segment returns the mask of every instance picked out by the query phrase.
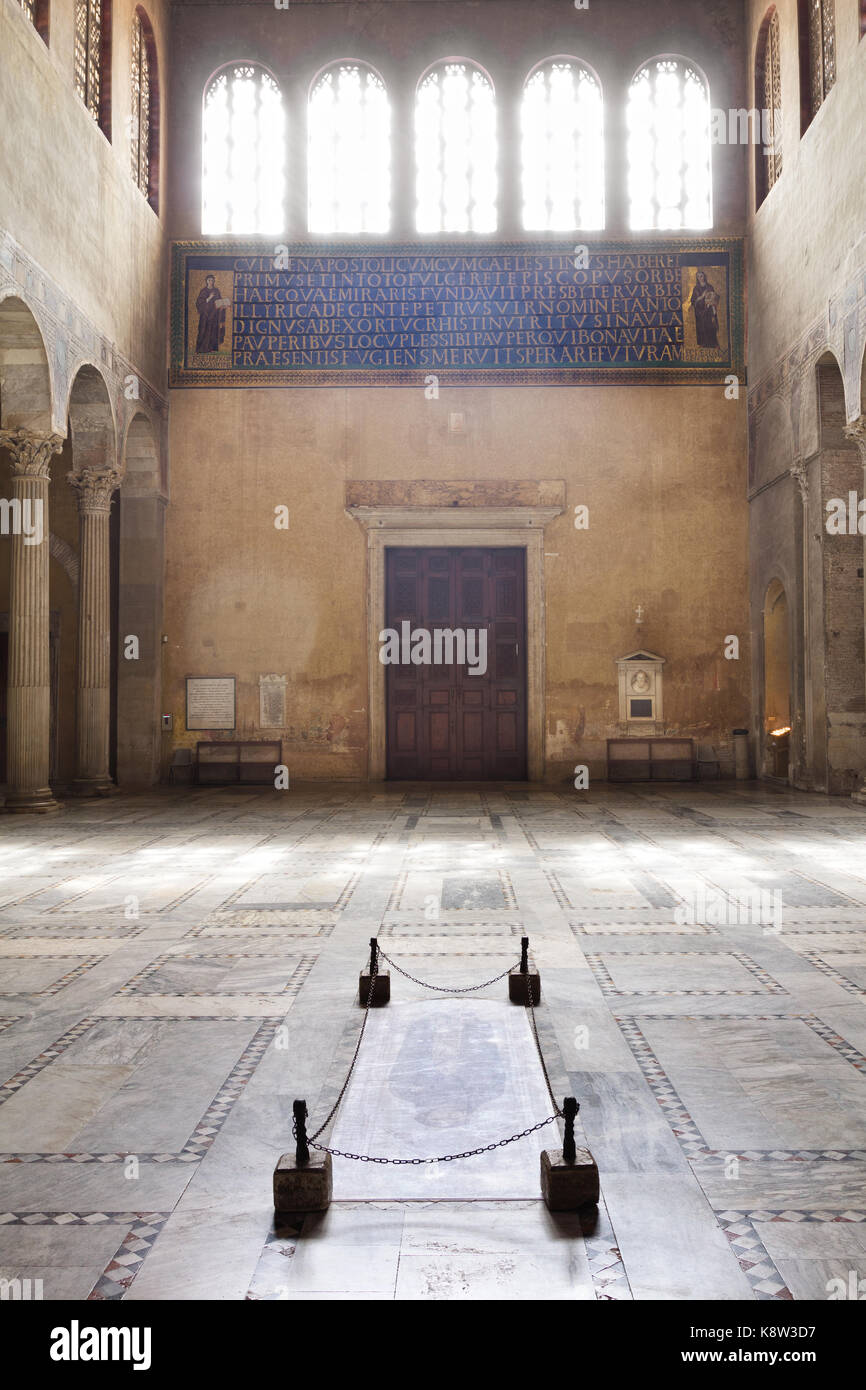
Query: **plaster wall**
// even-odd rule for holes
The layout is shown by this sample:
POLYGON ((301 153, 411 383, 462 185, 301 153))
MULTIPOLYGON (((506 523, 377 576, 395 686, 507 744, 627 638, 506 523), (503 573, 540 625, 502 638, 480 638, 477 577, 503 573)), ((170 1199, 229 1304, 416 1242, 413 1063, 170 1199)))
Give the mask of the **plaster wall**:
MULTIPOLYGON (((722 745, 749 710, 745 402, 725 400, 723 388, 635 387, 452 389, 430 402, 421 388, 173 390, 170 400, 172 498, 167 520, 165 707, 175 722, 163 750, 208 736, 184 732, 185 675, 238 675, 238 737, 258 736, 258 677, 271 671, 289 676, 284 751, 292 776, 365 777, 367 770, 368 675, 365 535, 344 510, 348 481, 429 480, 432 491, 446 480, 563 479, 567 510, 545 529, 546 637, 545 760, 548 777, 571 777, 578 761, 603 774, 607 739, 618 731, 616 658, 642 644, 665 655, 665 726, 722 745), (740 661, 724 660, 725 637, 733 633, 743 645, 740 661), (274 506, 290 508, 289 532, 274 529, 274 506), (574 506, 589 506, 589 530, 574 529, 574 506), (634 625, 638 603, 646 622, 634 625)), ((411 117, 415 83, 431 61, 457 53, 481 62, 493 79, 499 110, 500 227, 494 240, 528 240, 519 223, 518 109, 522 83, 535 62, 556 53, 575 54, 596 68, 605 94, 607 181, 605 238, 628 237, 623 114, 628 83, 640 63, 658 53, 683 53, 704 67, 715 107, 743 105, 743 7, 733 2, 705 8, 678 2, 643 7, 617 0, 581 11, 545 0, 527 6, 500 0, 478 6, 420 1, 412 4, 259 6, 177 4, 174 8, 169 220, 172 239, 200 238, 200 101, 209 75, 224 62, 241 56, 265 63, 281 83, 288 109, 291 171, 287 237, 310 241, 305 232, 305 104, 310 81, 326 61, 350 55, 373 63, 386 81, 395 116, 393 240, 416 240, 412 220, 411 117)), ((734 145, 714 149, 714 234, 741 235, 745 205, 745 152, 734 145)))
MULTIPOLYGON (((51 0, 49 42, 47 46, 15 0, 2 0, 0 7, 0 131, 0 224, 35 262, 43 268, 90 321, 160 391, 165 382, 165 225, 132 181, 127 120, 131 109, 131 24, 135 0, 112 0, 110 141, 103 133, 74 90, 74 0, 51 0)), ((155 31, 162 107, 160 168, 165 165, 168 0, 148 0, 146 10, 155 31)))

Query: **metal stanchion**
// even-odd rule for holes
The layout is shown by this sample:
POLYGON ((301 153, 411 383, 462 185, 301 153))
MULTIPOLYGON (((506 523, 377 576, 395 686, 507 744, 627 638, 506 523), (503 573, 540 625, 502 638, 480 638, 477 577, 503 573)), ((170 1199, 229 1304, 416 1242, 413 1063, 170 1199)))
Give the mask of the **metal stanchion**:
POLYGON ((282 1155, 275 1168, 273 1178, 274 1209, 278 1213, 299 1213, 325 1210, 330 1205, 332 1194, 332 1161, 329 1153, 310 1153, 306 1130, 307 1105, 304 1099, 293 1102, 295 1152, 282 1155))
POLYGON ((526 1006, 530 1002, 534 1005, 539 1003, 541 990, 539 973, 530 967, 528 955, 529 938, 524 936, 521 940, 521 962, 509 972, 508 980, 509 988, 509 1001, 526 1006))
POLYGON ((390 971, 380 968, 378 943, 375 937, 370 939, 370 960, 368 969, 361 972, 359 979, 359 1004, 366 1007, 370 990, 371 980, 375 979, 376 983, 372 1004, 373 1008, 387 1004, 390 999, 390 971))
POLYGON ((550 1211, 572 1211, 589 1204, 598 1204, 600 1189, 598 1168, 589 1150, 575 1145, 574 1126, 579 1107, 575 1097, 565 1097, 562 1107, 564 1132, 562 1149, 541 1151, 541 1188, 546 1205, 550 1211))

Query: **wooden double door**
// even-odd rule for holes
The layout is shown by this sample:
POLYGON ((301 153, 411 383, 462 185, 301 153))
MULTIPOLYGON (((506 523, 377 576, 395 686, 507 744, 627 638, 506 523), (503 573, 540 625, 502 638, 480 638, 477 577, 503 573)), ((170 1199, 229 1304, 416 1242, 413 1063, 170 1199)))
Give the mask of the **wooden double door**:
POLYGON ((401 637, 404 656, 412 633, 429 632, 432 653, 436 655, 436 633, 444 634, 439 654, 450 661, 392 662, 386 664, 387 776, 399 780, 521 780, 526 778, 526 615, 525 552, 520 548, 393 548, 386 551, 386 628, 401 637), (468 643, 465 661, 457 660, 461 632, 468 643), (482 670, 483 640, 478 634, 486 633, 486 669, 482 670))

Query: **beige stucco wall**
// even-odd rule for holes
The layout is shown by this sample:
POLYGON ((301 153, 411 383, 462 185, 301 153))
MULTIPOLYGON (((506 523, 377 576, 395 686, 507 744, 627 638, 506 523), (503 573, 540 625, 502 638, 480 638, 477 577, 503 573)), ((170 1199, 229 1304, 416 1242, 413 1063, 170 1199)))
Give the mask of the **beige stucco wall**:
POLYGON ((744 406, 726 399, 721 388, 600 388, 443 391, 438 401, 426 401, 423 389, 176 391, 171 410, 173 485, 167 528, 165 708, 174 714, 174 742, 191 744, 204 735, 184 733, 184 676, 238 674, 238 737, 258 737, 258 675, 273 672, 288 675, 286 757, 292 776, 364 776, 366 771, 367 672, 364 533, 343 511, 347 479, 564 479, 568 509, 546 529, 547 645, 546 751, 549 775, 562 777, 580 760, 599 773, 618 718, 616 658, 642 644, 667 657, 664 698, 666 727, 716 742, 745 720, 749 709, 744 406), (724 637, 740 636, 741 660, 724 659, 724 637), (290 507, 289 531, 274 528, 274 507, 290 507), (589 530, 575 530, 573 508, 589 506, 589 530), (448 433, 452 409, 464 414, 464 434, 448 433), (638 602, 647 614, 639 633, 633 619, 638 602))
MULTIPOLYGON (((288 675, 286 754, 291 776, 364 777, 367 769, 367 643, 365 535, 344 512, 346 481, 371 479, 563 479, 568 508, 545 532, 547 664, 545 716, 547 775, 562 779, 581 761, 597 775, 618 719, 616 658, 642 644, 665 656, 665 723, 705 741, 719 742, 747 718, 749 708, 745 400, 726 401, 723 388, 620 387, 445 390, 430 402, 419 388, 174 390, 170 396, 171 502, 167 519, 167 578, 164 707, 175 719, 163 750, 207 736, 184 732, 184 676, 237 674, 239 736, 258 737, 258 676, 271 672, 288 675), (272 509, 281 502, 291 509, 290 531, 275 530, 272 509), (574 529, 573 507, 590 506, 590 530, 574 529), (741 660, 724 660, 724 638, 739 635, 741 660), (464 414, 463 433, 449 431, 450 412, 464 414), (642 629, 633 622, 638 603, 647 613, 642 629)), ((173 10, 172 159, 169 174, 171 239, 200 238, 200 103, 207 78, 222 63, 241 56, 266 63, 281 82, 289 114, 291 179, 287 236, 305 240, 304 106, 310 81, 325 61, 350 55, 374 63, 387 83, 400 139, 394 153, 394 240, 412 240, 411 110, 415 83, 430 61, 457 53, 480 61, 492 76, 499 105, 500 241, 525 239, 518 217, 517 111, 522 83, 534 63, 555 53, 575 54, 594 65, 606 99, 607 238, 627 236, 622 114, 628 83, 640 63, 657 53, 684 53, 706 70, 713 106, 741 106, 744 88, 742 10, 739 4, 640 6, 616 0, 581 11, 555 0, 477 5, 422 2, 409 5, 296 6, 176 5, 173 10)), ((720 145, 714 151, 714 234, 741 235, 745 207, 744 150, 720 145)))

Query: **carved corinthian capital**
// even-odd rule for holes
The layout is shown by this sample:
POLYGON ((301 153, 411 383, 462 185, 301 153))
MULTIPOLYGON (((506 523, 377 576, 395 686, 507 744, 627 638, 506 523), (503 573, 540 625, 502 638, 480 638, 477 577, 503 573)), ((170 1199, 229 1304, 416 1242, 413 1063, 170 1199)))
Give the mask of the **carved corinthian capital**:
POLYGON ((797 456, 791 465, 790 472, 791 476, 797 485, 801 499, 804 505, 808 502, 808 479, 807 470, 801 458, 797 456))
POLYGON ((42 479, 49 480, 50 463, 52 455, 60 453, 63 446, 63 438, 57 434, 42 435, 22 428, 8 430, 0 430, 0 447, 4 447, 10 452, 13 462, 12 476, 42 479))
POLYGON ((109 512, 113 494, 121 482, 120 472, 112 468, 103 469, 85 468, 79 472, 68 474, 68 481, 78 494, 79 511, 94 513, 109 512))
POLYGON ((857 420, 844 427, 843 434, 857 445, 860 453, 862 462, 866 467, 866 415, 861 415, 857 420))

